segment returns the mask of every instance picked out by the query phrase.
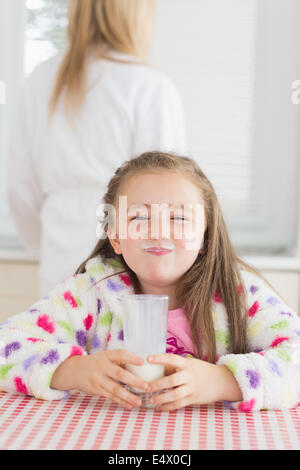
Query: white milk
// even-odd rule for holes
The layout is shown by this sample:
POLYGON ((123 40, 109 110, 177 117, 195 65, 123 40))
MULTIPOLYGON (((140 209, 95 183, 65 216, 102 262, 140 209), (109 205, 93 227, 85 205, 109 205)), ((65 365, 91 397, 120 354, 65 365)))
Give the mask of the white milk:
MULTIPOLYGON (((163 377, 165 375, 164 372, 164 365, 160 364, 153 364, 145 363, 144 365, 138 366, 126 363, 126 369, 138 377, 142 379, 147 382, 151 382, 158 379, 163 377)), ((137 393, 143 391, 134 387, 130 386, 131 390, 137 393)))

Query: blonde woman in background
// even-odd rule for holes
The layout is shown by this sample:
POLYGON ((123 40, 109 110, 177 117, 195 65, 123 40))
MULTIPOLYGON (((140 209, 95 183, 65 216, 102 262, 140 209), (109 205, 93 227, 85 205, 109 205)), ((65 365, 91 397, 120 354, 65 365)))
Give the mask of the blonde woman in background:
POLYGON ((110 176, 123 162, 143 152, 153 150, 185 152, 185 128, 183 107, 178 93, 172 81, 164 74, 147 63, 152 38, 156 0, 71 0, 69 10, 68 49, 38 67, 26 82, 13 127, 13 134, 7 166, 7 195, 12 217, 22 242, 40 261, 40 293, 43 297, 58 283, 73 274, 81 260, 87 257, 95 243, 96 235, 96 211, 110 176))

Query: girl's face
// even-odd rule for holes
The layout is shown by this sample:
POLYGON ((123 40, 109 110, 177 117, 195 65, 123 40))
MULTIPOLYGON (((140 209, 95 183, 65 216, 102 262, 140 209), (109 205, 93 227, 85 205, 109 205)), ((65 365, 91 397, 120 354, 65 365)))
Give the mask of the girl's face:
POLYGON ((116 209, 116 232, 114 236, 108 228, 108 235, 115 252, 122 255, 127 264, 136 274, 141 284, 150 282, 152 286, 162 287, 169 285, 177 281, 192 265, 196 259, 202 246, 206 226, 203 202, 198 188, 190 179, 175 172, 162 170, 156 171, 150 171, 130 176, 121 187, 116 209), (170 250, 163 252, 151 251, 151 249, 167 248, 170 250), (120 203, 122 208, 121 214, 119 214, 120 203))

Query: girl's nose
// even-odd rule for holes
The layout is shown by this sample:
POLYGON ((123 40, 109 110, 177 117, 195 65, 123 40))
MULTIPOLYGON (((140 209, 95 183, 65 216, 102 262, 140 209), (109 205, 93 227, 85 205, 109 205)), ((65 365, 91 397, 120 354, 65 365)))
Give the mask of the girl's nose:
POLYGON ((170 218, 168 217, 161 217, 158 219, 154 219, 150 220, 150 223, 148 228, 149 230, 149 238, 154 240, 161 239, 168 239, 172 238, 172 226, 170 222, 170 218))

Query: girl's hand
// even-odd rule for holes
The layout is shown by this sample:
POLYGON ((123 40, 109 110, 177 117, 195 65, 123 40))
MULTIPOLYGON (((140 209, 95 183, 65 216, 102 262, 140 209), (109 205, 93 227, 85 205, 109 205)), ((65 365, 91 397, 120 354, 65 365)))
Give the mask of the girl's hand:
POLYGON ((150 383, 152 393, 160 390, 175 387, 174 389, 151 398, 151 402, 156 405, 159 405, 159 409, 163 411, 168 411, 195 404, 206 404, 225 399, 224 392, 229 390, 229 382, 232 386, 232 380, 236 383, 236 397, 234 397, 237 401, 241 399, 241 393, 235 380, 231 372, 224 366, 216 365, 194 358, 184 358, 178 355, 170 354, 153 355, 153 360, 150 360, 151 355, 147 358, 149 363, 156 364, 163 364, 168 375, 150 383))
POLYGON ((126 390, 119 382, 135 387, 142 390, 146 391, 149 384, 125 369, 125 364, 128 363, 136 365, 141 365, 145 362, 141 358, 125 350, 109 350, 85 356, 73 356, 62 363, 55 372, 51 382, 51 387, 61 389, 76 389, 84 392, 88 394, 103 396, 129 409, 133 406, 141 406, 141 400, 135 395, 126 390), (64 380, 65 387, 62 386, 64 380))

